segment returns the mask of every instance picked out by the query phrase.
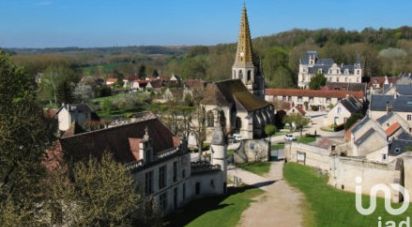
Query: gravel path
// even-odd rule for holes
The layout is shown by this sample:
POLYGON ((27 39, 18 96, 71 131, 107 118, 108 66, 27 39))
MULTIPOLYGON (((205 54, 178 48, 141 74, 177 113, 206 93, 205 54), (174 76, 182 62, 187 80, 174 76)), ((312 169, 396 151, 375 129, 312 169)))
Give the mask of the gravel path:
POLYGON ((251 227, 264 227, 268 226, 285 227, 297 227, 302 226, 303 216, 303 212, 301 204, 304 199, 304 197, 302 193, 288 185, 283 179, 283 162, 273 162, 270 171, 265 177, 258 176, 249 172, 237 169, 228 170, 230 175, 234 175, 242 179, 245 184, 254 185, 267 192, 256 198, 256 202, 253 202, 249 208, 243 212, 239 226, 251 227))

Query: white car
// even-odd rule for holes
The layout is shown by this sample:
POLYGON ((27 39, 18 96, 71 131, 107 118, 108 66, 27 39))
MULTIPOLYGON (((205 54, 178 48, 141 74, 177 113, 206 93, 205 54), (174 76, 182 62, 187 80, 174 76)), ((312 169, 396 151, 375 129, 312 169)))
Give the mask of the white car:
POLYGON ((295 141, 296 139, 296 137, 291 134, 287 134, 288 135, 285 135, 284 139, 286 140, 284 141, 292 142, 290 141, 295 141))
POLYGON ((234 135, 233 133, 233 139, 236 143, 237 142, 242 140, 242 136, 239 134, 235 133, 234 135))

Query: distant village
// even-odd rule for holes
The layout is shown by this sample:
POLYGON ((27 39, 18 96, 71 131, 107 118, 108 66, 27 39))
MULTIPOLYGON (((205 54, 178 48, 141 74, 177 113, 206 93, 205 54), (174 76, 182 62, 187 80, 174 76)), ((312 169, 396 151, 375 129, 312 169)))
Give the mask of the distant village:
MULTIPOLYGON (((151 76, 143 79, 135 75, 128 75, 121 81, 113 75, 93 78, 83 77, 79 84, 87 85, 86 89, 102 86, 110 88, 110 95, 96 99, 90 103, 65 103, 60 107, 45 107, 45 115, 58 123, 58 140, 48 152, 47 167, 52 170, 63 153, 76 161, 92 156, 100 157, 106 149, 111 152, 115 160, 125 165, 131 170, 144 198, 141 207, 158 207, 166 216, 184 206, 194 199, 225 194, 228 187, 236 187, 246 180, 230 170, 243 163, 275 161, 294 162, 316 168, 329 176, 328 184, 340 190, 355 192, 355 176, 362 176, 364 193, 369 194, 371 186, 380 183, 399 183, 412 193, 412 73, 406 72, 394 77, 379 76, 370 78, 369 83, 361 82, 365 71, 359 58, 351 64, 345 65, 328 58, 321 58, 316 51, 309 50, 300 58, 297 88, 275 88, 265 87, 265 77, 259 63, 253 57, 253 50, 246 8, 242 12, 238 45, 230 79, 221 81, 183 80, 178 74, 151 76), (135 96, 145 109, 121 112, 131 106, 131 98, 119 101, 122 97, 135 96), (318 89, 309 89, 311 81, 321 74, 325 80, 318 89), (268 126, 275 126, 276 132, 269 132, 268 126)), ((394 193, 393 202, 402 202, 402 196, 394 193)), ((38 83, 44 82, 39 75, 38 83)))

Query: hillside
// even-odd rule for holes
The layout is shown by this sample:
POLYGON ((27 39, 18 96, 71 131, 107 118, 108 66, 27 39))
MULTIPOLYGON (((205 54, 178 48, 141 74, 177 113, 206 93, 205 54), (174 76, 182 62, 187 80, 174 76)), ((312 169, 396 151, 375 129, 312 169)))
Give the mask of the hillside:
MULTIPOLYGON (((378 29, 366 28, 361 31, 347 31, 343 29, 326 29, 312 30, 296 29, 264 37, 254 38, 254 50, 257 56, 256 61, 263 69, 268 85, 274 87, 287 87, 294 86, 300 57, 307 50, 318 50, 321 56, 334 58, 338 63, 352 63, 358 53, 361 57, 367 73, 365 77, 387 75, 395 75, 405 71, 412 71, 412 27, 405 26, 394 29, 378 29)), ((115 71, 126 75, 138 73, 140 69, 144 66, 146 74, 150 74, 155 70, 166 76, 172 73, 180 74, 185 78, 196 78, 208 80, 218 80, 230 77, 230 71, 233 63, 236 48, 235 44, 220 44, 213 46, 172 47, 151 46, 131 47, 93 48, 60 48, 38 49, 13 49, 5 50, 13 55, 13 59, 17 64, 25 66, 29 72, 34 73, 42 72, 51 64, 64 64, 76 69, 83 74, 96 75, 109 74, 115 71)))

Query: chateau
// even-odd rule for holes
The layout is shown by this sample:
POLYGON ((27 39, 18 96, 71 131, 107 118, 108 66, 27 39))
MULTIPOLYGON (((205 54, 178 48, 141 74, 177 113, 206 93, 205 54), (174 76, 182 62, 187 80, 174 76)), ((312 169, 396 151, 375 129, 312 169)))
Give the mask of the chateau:
POLYGON ((273 124, 274 115, 275 111, 273 106, 264 100, 265 93, 264 82, 264 78, 261 70, 254 61, 252 44, 246 7, 244 6, 242 11, 240 32, 236 55, 234 64, 232 68, 232 79, 208 84, 204 94, 204 98, 201 102, 201 106, 207 118, 207 141, 211 140, 212 132, 214 128, 214 120, 217 116, 212 113, 217 109, 220 114, 220 121, 226 133, 231 133, 235 132, 240 133, 243 139, 250 139, 264 137, 264 127, 269 124, 273 124))
POLYGON ((308 88, 312 77, 313 77, 318 73, 322 73, 326 77, 328 82, 343 83, 362 83, 363 70, 359 58, 355 63, 351 65, 338 65, 333 59, 327 58, 319 58, 317 51, 307 51, 304 55, 300 60, 298 78, 298 87, 303 88, 308 88))

